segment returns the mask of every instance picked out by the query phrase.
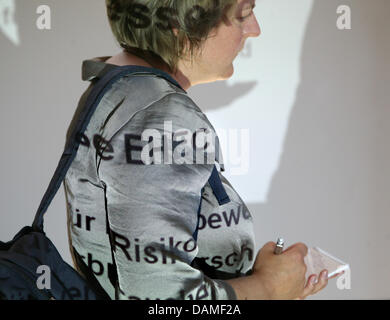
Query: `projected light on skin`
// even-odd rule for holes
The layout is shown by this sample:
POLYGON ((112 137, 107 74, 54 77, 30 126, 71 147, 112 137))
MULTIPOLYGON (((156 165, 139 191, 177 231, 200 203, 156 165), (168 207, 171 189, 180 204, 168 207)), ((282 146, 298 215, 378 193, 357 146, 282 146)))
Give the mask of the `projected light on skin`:
POLYGON ((20 44, 20 40, 19 36, 18 27, 14 19, 15 13, 15 0, 0 0, 0 30, 14 45, 19 46, 20 44))

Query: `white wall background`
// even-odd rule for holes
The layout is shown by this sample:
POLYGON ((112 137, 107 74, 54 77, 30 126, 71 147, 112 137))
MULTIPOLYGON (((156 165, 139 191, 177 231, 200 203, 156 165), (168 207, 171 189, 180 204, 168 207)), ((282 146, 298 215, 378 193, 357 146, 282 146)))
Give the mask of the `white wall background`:
MULTIPOLYGON (((188 92, 222 135, 232 129, 249 130, 249 165, 246 174, 236 175, 240 163, 236 163, 229 146, 223 149, 227 177, 246 202, 254 215, 258 249, 267 241, 283 234, 288 245, 301 240, 309 246, 318 246, 351 264, 351 290, 338 290, 334 279, 330 281, 328 287, 311 299, 357 299, 390 298, 389 254, 390 236, 389 198, 387 194, 390 178, 388 166, 390 152, 387 138, 389 134, 390 32, 390 0, 257 0, 256 12, 262 31, 260 38, 250 39, 244 51, 235 61, 235 74, 227 81, 196 86, 188 92), (337 6, 349 5, 352 11, 352 29, 340 31, 336 28, 337 6)), ((81 81, 81 61, 88 58, 116 54, 119 50, 112 37, 105 14, 104 1, 48 0, 43 3, 51 7, 52 30, 38 30, 36 8, 43 2, 35 0, 0 0, 0 123, 1 165, 0 201, 2 208, 0 227, 0 240, 7 241, 22 227, 30 223, 62 153, 66 130, 81 94, 88 84, 81 81), (6 11, 13 3, 15 7, 13 31, 9 29, 12 20, 6 11)), ((51 205, 46 220, 46 230, 66 260, 70 262, 66 231, 65 199, 62 188, 51 205)))

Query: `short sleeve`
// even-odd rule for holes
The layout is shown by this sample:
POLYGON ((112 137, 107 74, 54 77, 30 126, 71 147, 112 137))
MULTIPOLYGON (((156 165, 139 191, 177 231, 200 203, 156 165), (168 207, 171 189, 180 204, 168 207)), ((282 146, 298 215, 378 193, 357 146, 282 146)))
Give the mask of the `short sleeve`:
POLYGON ((119 283, 120 299, 237 299, 233 289, 226 281, 209 278, 191 265, 198 252, 196 233, 202 190, 210 176, 215 162, 205 160, 201 163, 195 159, 194 139, 192 146, 192 154, 174 140, 185 132, 188 139, 195 132, 200 132, 205 129, 211 130, 203 114, 185 94, 172 93, 134 114, 126 124, 117 130, 115 134, 109 141, 111 151, 110 156, 99 158, 98 174, 105 187, 106 208, 112 239, 112 245, 119 283), (177 163, 177 158, 182 156, 188 161, 177 163), (170 153, 173 160, 169 161, 170 153))

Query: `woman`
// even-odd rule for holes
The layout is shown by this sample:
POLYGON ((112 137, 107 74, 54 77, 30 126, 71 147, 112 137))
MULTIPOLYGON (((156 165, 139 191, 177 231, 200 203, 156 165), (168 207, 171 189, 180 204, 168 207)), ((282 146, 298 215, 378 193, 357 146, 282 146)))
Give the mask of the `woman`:
POLYGON ((220 171, 224 170, 217 134, 205 115, 187 94, 186 90, 193 85, 227 79, 233 75, 233 61, 243 47, 247 38, 260 36, 260 29, 253 11, 254 1, 245 0, 121 1, 107 1, 108 16, 113 33, 124 50, 113 57, 100 57, 83 62, 83 80, 95 81, 106 68, 128 65, 141 66, 142 72, 120 78, 103 97, 82 139, 82 144, 64 182, 68 213, 70 245, 76 267, 89 278, 93 278, 112 298, 127 299, 301 299, 322 289, 327 285, 327 274, 311 276, 306 283, 304 257, 308 249, 302 242, 293 245, 280 255, 272 254, 276 243, 268 242, 255 257, 252 217, 242 200, 220 171), (206 153, 191 163, 200 148, 196 142, 202 131, 204 140, 209 132, 215 138, 202 145, 206 153), (198 161, 211 153, 213 161, 198 161), (162 71, 166 78, 153 74, 157 70, 162 71))

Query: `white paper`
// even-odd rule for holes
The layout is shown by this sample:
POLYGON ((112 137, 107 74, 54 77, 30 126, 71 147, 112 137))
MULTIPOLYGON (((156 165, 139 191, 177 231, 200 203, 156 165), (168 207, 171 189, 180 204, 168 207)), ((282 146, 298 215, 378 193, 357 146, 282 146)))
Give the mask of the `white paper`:
POLYGON ((349 264, 346 263, 317 247, 308 248, 308 252, 304 259, 305 263, 307 267, 306 278, 308 278, 311 274, 315 274, 318 276, 322 270, 327 269, 328 271, 328 278, 332 277, 332 276, 345 270, 349 269, 349 264))

